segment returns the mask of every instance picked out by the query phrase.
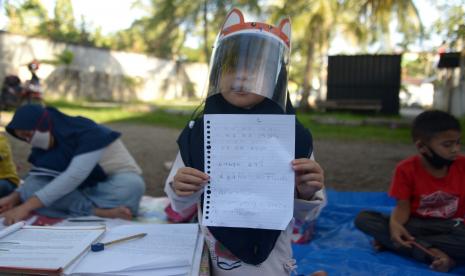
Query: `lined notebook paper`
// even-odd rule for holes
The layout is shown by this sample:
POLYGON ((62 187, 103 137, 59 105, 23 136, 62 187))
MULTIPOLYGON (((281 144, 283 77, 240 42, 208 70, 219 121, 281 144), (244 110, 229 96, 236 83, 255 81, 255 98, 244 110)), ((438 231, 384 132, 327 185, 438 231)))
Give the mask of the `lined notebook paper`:
POLYGON ((293 211, 294 185, 294 172, 291 166, 291 162, 294 158, 295 144, 295 115, 212 115, 204 115, 205 172, 210 176, 210 180, 205 188, 205 192, 202 224, 209 226, 242 227, 247 228, 274 229, 282 230, 286 228, 292 217, 293 211))

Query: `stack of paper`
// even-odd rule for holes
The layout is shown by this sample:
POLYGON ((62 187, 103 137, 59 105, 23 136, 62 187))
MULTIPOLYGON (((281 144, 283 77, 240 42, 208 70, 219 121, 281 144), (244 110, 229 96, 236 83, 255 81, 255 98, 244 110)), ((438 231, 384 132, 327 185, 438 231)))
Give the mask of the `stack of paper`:
POLYGON ((203 239, 200 234, 199 229, 197 224, 140 224, 136 225, 128 225, 118 226, 107 231, 102 241, 103 243, 124 237, 140 233, 148 233, 145 237, 138 239, 112 245, 99 252, 90 252, 83 257, 80 261, 66 270, 66 275, 197 275, 199 270, 200 260, 203 247, 203 239))

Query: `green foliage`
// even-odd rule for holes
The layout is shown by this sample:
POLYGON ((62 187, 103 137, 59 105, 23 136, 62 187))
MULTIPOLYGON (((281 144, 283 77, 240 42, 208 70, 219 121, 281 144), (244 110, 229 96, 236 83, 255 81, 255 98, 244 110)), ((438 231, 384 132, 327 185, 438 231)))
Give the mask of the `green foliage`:
MULTIPOLYGON (((269 1, 251 0, 195 0, 191 1, 175 0, 135 0, 133 8, 142 10, 145 14, 134 21, 130 28, 105 36, 99 28, 90 33, 83 17, 80 26, 76 26, 71 0, 57 0, 53 20, 47 17, 47 12, 39 0, 6 1, 5 8, 10 20, 8 30, 22 34, 43 36, 59 41, 126 51, 140 52, 166 59, 181 59, 191 62, 195 61, 208 62, 211 54, 211 47, 228 10, 235 6, 241 9, 247 14, 273 24, 278 24, 278 19, 289 15, 292 19, 292 52, 290 80, 305 92, 303 99, 316 89, 312 87, 312 79, 322 78, 324 59, 327 55, 331 42, 336 35, 342 35, 355 43, 364 47, 375 42, 380 42, 381 50, 389 52, 393 46, 390 40, 390 25, 394 20, 398 20, 397 29, 405 35, 402 47, 407 48, 412 42, 423 34, 423 27, 413 0, 392 0, 388 1, 362 0, 296 0, 292 1, 282 0, 269 1), (199 45, 195 48, 185 46, 189 38, 199 39, 199 45)), ((437 23, 438 28, 450 30, 447 36, 451 37, 454 33, 459 38, 464 31, 462 27, 454 29, 454 23, 464 24, 463 5, 450 10, 450 18, 437 23)), ((419 59, 418 63, 407 64, 408 68, 414 75, 419 74, 424 61, 419 59)))
POLYGON ((410 43, 422 29, 418 19, 416 9, 412 1, 380 1, 366 0, 362 1, 348 0, 303 0, 287 1, 281 0, 264 2, 257 0, 248 1, 244 0, 185 1, 179 0, 136 0, 133 8, 142 10, 147 14, 134 21, 131 27, 108 36, 103 36, 100 29, 89 33, 85 18, 81 18, 81 26, 76 26, 71 0, 57 0, 54 11, 54 18, 48 19, 46 10, 39 0, 19 0, 17 1, 6 1, 5 6, 10 22, 8 29, 13 32, 48 37, 57 41, 129 51, 142 52, 164 58, 173 59, 184 57, 190 61, 208 61, 211 53, 211 46, 228 10, 234 7, 240 8, 248 14, 256 15, 261 18, 266 18, 271 15, 271 23, 276 24, 280 16, 288 15, 292 17, 293 27, 293 46, 295 54, 294 62, 300 69, 300 76, 296 75, 291 77, 301 83, 307 78, 312 77, 309 68, 315 67, 320 61, 308 56, 312 47, 315 56, 324 55, 329 47, 329 42, 336 33, 342 34, 361 44, 374 41, 388 34, 389 24, 395 18, 399 20, 399 30, 405 34, 406 44, 410 43), (185 43, 188 36, 200 38, 200 47, 195 49, 186 47, 185 43), (313 65, 304 65, 310 61, 313 65))
POLYGON ((19 2, 16 1, 5 1, 4 6, 6 14, 9 19, 9 23, 6 29, 11 32, 29 35, 33 35, 41 33, 47 32, 46 25, 48 18, 47 11, 40 1, 41 0, 27 0, 19 2))
POLYGON ((207 60, 201 48, 196 48, 186 47, 181 48, 182 56, 186 62, 202 62, 206 63, 208 61, 207 60))
POLYGON ((457 48, 457 46, 465 47, 465 1, 455 1, 455 4, 437 4, 438 9, 444 11, 445 15, 434 22, 433 27, 433 31, 442 37, 443 39, 448 45, 453 50, 462 50, 457 48))
POLYGON ((72 51, 65 49, 65 50, 56 56, 57 64, 66 65, 70 65, 72 62, 74 58, 74 55, 72 51))
POLYGON ((60 65, 69 66, 72 62, 74 58, 74 53, 71 51, 67 49, 65 49, 60 53, 55 55, 55 58, 52 60, 40 60, 41 63, 43 63, 55 65, 60 65))
POLYGON ((110 38, 101 34, 101 31, 98 27, 92 34, 88 29, 88 27, 84 17, 81 17, 81 22, 80 26, 76 26, 76 21, 74 17, 72 4, 71 0, 57 0, 55 5, 53 18, 48 18, 48 12, 40 0, 19 0, 17 1, 6 1, 4 5, 6 14, 9 20, 6 28, 9 32, 26 35, 31 35, 49 38, 55 41, 90 46, 103 47, 110 48, 113 42, 110 38))
POLYGON ((420 77, 422 78, 431 76, 433 73, 433 69, 432 67, 433 63, 434 55, 429 53, 424 52, 418 54, 417 58, 413 60, 410 60, 404 57, 402 59, 402 67, 404 71, 405 75, 415 77, 420 77))
POLYGON ((181 56, 194 61, 208 61, 210 54, 212 44, 219 27, 224 19, 226 12, 234 6, 239 7, 245 7, 251 10, 258 10, 258 6, 257 1, 225 1, 221 0, 211 1, 187 1, 177 0, 173 1, 159 0, 144 1, 140 0, 133 5, 137 8, 146 11, 147 15, 136 20, 129 29, 117 33, 112 38, 117 48, 121 50, 140 51, 163 58, 171 59, 175 59, 181 56), (184 47, 187 38, 187 34, 195 34, 199 37, 202 37, 201 41, 202 48, 195 51, 184 47))
POLYGON ((144 80, 141 78, 137 77, 133 77, 125 75, 123 77, 123 85, 128 88, 131 89, 136 89, 140 87, 144 84, 144 80))

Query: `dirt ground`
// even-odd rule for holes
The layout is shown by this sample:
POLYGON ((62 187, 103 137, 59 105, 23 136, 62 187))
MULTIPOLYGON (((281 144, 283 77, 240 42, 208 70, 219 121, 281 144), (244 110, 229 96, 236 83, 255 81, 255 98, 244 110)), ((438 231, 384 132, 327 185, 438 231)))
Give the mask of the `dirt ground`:
MULTIPOLYGON (((413 145, 357 142, 348 142, 325 140, 318 139, 318 134, 314 133, 315 138, 314 145, 316 158, 325 171, 326 186, 340 191, 384 191, 388 189, 393 170, 396 163, 415 152, 413 145)), ((127 147, 143 170, 147 188, 147 194, 154 196, 162 196, 164 182, 169 172, 164 163, 175 158, 177 151, 176 140, 180 130, 167 128, 143 125, 117 123, 119 124, 109 124, 108 126, 123 133, 122 138, 127 147)), ((30 149, 28 144, 18 141, 10 136, 11 144, 14 158, 19 167, 19 175, 24 176, 28 169, 27 157, 30 149)))

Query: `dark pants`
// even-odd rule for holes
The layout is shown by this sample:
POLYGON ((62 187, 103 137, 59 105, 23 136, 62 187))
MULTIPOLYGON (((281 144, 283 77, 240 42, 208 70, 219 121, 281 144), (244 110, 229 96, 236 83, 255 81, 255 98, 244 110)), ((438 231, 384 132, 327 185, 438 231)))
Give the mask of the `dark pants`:
POLYGON ((7 196, 13 192, 16 188, 16 185, 10 181, 5 179, 1 179, 0 182, 0 198, 3 197, 7 196))
MULTIPOLYGON (((411 217, 404 226, 409 233, 414 237, 416 242, 427 248, 436 248, 444 252, 453 259, 460 262, 465 261, 465 226, 464 222, 450 219, 439 219, 429 218, 427 219, 411 217)), ((385 247, 395 252, 403 255, 412 257, 423 262, 432 262, 427 254, 415 247, 409 248, 395 244, 391 239, 390 235, 389 220, 389 216, 378 212, 370 211, 362 211, 355 219, 354 224, 363 232, 371 236, 385 247)))

